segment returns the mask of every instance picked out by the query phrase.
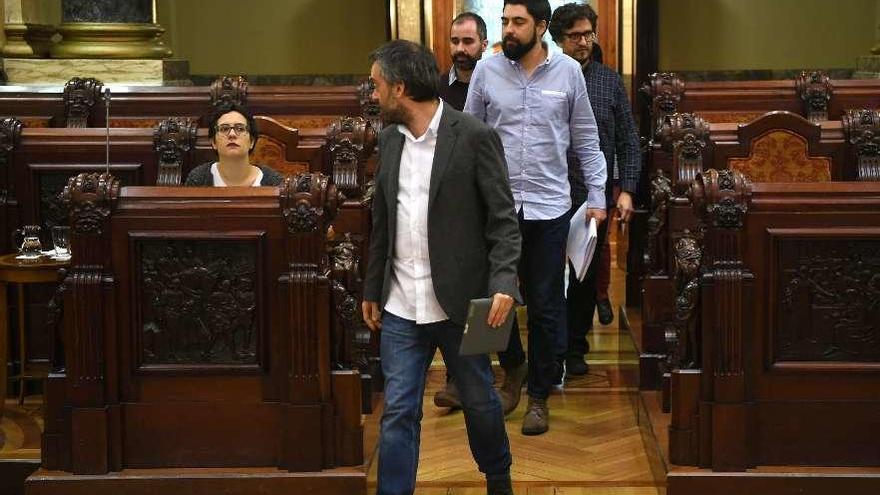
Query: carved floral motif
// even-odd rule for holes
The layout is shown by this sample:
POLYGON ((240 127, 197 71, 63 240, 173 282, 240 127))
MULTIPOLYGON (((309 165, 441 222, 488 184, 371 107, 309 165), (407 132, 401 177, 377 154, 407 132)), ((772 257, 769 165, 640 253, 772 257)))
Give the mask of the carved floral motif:
POLYGON ((248 90, 248 81, 242 76, 224 76, 218 78, 212 82, 210 89, 211 104, 215 109, 227 106, 235 105, 242 106, 247 104, 248 90))
POLYGON ((83 78, 75 77, 66 82, 63 92, 63 99, 66 111, 66 127, 71 128, 83 128, 88 127, 88 121, 92 108, 96 102, 100 100, 103 87, 103 83, 95 78, 83 78))
POLYGON ((749 156, 745 158, 729 158, 728 163, 729 168, 742 172, 751 182, 825 182, 831 180, 832 160, 828 157, 810 156, 807 140, 802 136, 786 130, 778 129, 766 133, 752 141, 749 156))
POLYGON ((812 122, 816 122, 824 120, 828 120, 828 104, 832 98, 833 89, 830 78, 827 74, 821 71, 814 71, 810 72, 804 71, 796 78, 796 88, 797 92, 804 104, 805 114, 808 120, 812 122))
POLYGON ((157 186, 177 186, 181 184, 182 168, 185 154, 195 147, 197 135, 197 123, 189 119, 173 117, 162 121, 154 131, 154 148, 159 157, 159 166, 157 186))
POLYGON ((651 214, 648 220, 647 246, 645 252, 645 266, 653 273, 660 273, 664 271, 664 261, 666 257, 665 241, 662 236, 665 228, 669 203, 672 196, 672 183, 662 169, 657 169, 651 182, 651 214))
POLYGON ((700 275, 702 259, 701 233, 694 234, 686 229, 674 245, 675 271, 675 281, 676 291, 673 326, 674 330, 674 337, 667 348, 671 350, 668 358, 671 369, 682 369, 700 367, 698 328, 699 313, 700 275))
POLYGON ((282 213, 290 233, 308 233, 317 231, 323 224, 335 216, 338 198, 335 186, 331 184, 325 175, 313 173, 307 173, 285 178, 280 187, 282 213))
POLYGON ((83 173, 69 179, 67 184, 62 193, 62 201, 69 214, 74 232, 79 234, 102 235, 104 222, 108 219, 119 193, 120 183, 118 179, 109 174, 83 173))
POLYGON ((685 90, 685 83, 676 73, 654 73, 649 75, 649 82, 642 86, 640 91, 648 96, 651 100, 652 132, 652 136, 657 136, 665 120, 666 116, 677 112, 678 107, 685 90))
POLYGON ((697 174, 701 172, 703 168, 702 154, 707 145, 709 138, 709 124, 700 117, 692 113, 674 113, 666 117, 663 124, 658 133, 664 149, 673 153, 673 162, 676 193, 681 194, 685 192, 697 174))
POLYGON ((703 218, 709 226, 727 229, 736 229, 742 227, 752 186, 742 173, 734 170, 720 170, 710 169, 697 176, 688 192, 688 196, 692 206, 698 217, 703 218))
POLYGON ((861 181, 880 181, 880 111, 865 109, 858 110, 848 110, 843 117, 843 127, 849 143, 854 146, 858 162, 858 176, 861 181))
POLYGON ((0 121, 0 166, 6 165, 12 152, 20 141, 22 128, 22 122, 14 118, 5 118, 0 121))

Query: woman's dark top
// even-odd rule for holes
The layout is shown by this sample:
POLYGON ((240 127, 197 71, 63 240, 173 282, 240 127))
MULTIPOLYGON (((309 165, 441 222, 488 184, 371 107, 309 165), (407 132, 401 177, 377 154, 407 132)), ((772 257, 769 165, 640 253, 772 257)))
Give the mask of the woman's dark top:
MULTIPOLYGON (((184 186, 214 186, 213 176, 211 172, 211 167, 215 162, 209 162, 198 166, 188 173, 184 186)), ((269 167, 257 165, 263 174, 260 184, 262 186, 277 186, 282 182, 283 176, 273 169, 269 167)))

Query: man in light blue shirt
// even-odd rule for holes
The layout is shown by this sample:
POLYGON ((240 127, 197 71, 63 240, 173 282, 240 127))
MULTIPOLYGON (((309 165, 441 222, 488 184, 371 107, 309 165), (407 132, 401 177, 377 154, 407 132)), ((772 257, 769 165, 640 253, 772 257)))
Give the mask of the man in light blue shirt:
MULTIPOLYGON (((547 399, 557 372, 556 358, 566 347, 566 322, 564 292, 565 251, 571 203, 566 152, 570 146, 580 160, 584 182, 587 188, 587 211, 585 221, 594 218, 601 223, 605 218, 606 162, 600 150, 597 124, 590 105, 580 64, 566 55, 552 52, 540 40, 548 28, 551 11, 548 0, 505 0, 502 21, 504 56, 486 57, 478 63, 472 76, 464 110, 492 126, 501 137, 523 240, 520 265, 520 276, 528 309, 528 404, 521 431, 527 435, 541 434, 549 429, 547 399)), ((521 344, 509 346, 502 362, 523 361, 522 348, 521 344)), ((522 383, 506 379, 500 393, 518 396, 522 383)))

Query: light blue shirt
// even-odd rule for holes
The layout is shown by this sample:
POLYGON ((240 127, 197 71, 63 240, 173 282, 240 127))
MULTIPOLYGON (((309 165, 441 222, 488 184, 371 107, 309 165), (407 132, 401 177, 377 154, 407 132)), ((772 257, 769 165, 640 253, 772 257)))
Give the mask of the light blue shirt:
POLYGON ((529 79, 520 64, 502 55, 485 57, 478 62, 472 75, 464 110, 493 127, 499 135, 504 147, 511 187, 517 210, 521 209, 526 220, 544 220, 558 218, 570 209, 571 202, 566 153, 570 145, 580 161, 586 186, 588 207, 605 209, 606 161, 600 150, 598 128, 588 97, 580 64, 569 56, 549 51, 547 59, 536 68, 529 79))

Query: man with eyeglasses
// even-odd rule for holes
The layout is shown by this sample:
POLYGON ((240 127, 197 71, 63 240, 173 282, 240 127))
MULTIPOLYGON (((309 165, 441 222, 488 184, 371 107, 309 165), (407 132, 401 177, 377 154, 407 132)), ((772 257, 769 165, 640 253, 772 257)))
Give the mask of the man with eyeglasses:
POLYGON ((579 64, 569 57, 551 52, 541 38, 547 30, 552 13, 548 0, 505 0, 502 17, 503 56, 488 57, 476 65, 464 109, 496 129, 502 140, 523 242, 519 270, 528 312, 528 403, 521 430, 524 435, 539 435, 549 430, 548 396, 558 373, 556 357, 564 351, 566 343, 566 318, 564 292, 565 250, 569 228, 571 202, 566 153, 570 146, 578 157, 582 179, 588 190, 586 222, 593 218, 602 223, 606 216, 605 203, 606 163, 599 147, 598 131, 579 64))
MULTIPOLYGON (((620 176, 620 192, 616 203, 619 221, 626 223, 633 213, 632 197, 635 193, 641 169, 638 136, 624 86, 618 74, 608 67, 593 59, 596 35, 597 14, 589 5, 570 3, 555 9, 550 24, 550 32, 553 39, 564 52, 582 64, 584 77, 592 108, 599 128, 600 146, 608 166, 605 192, 607 208, 613 208, 613 167, 616 161, 620 176)), ((583 281, 578 281, 571 270, 567 295, 568 344, 564 358, 566 373, 570 375, 584 375, 589 371, 585 358, 590 346, 585 336, 592 325, 593 315, 598 305, 600 324, 610 324, 614 317, 607 297, 597 300, 597 283, 600 261, 598 249, 583 281)), ((577 155, 569 151, 569 176, 572 194, 572 208, 575 209, 586 200, 587 192, 579 173, 579 164, 577 155)), ((607 241, 607 222, 599 225, 597 242, 600 247, 607 241)))

